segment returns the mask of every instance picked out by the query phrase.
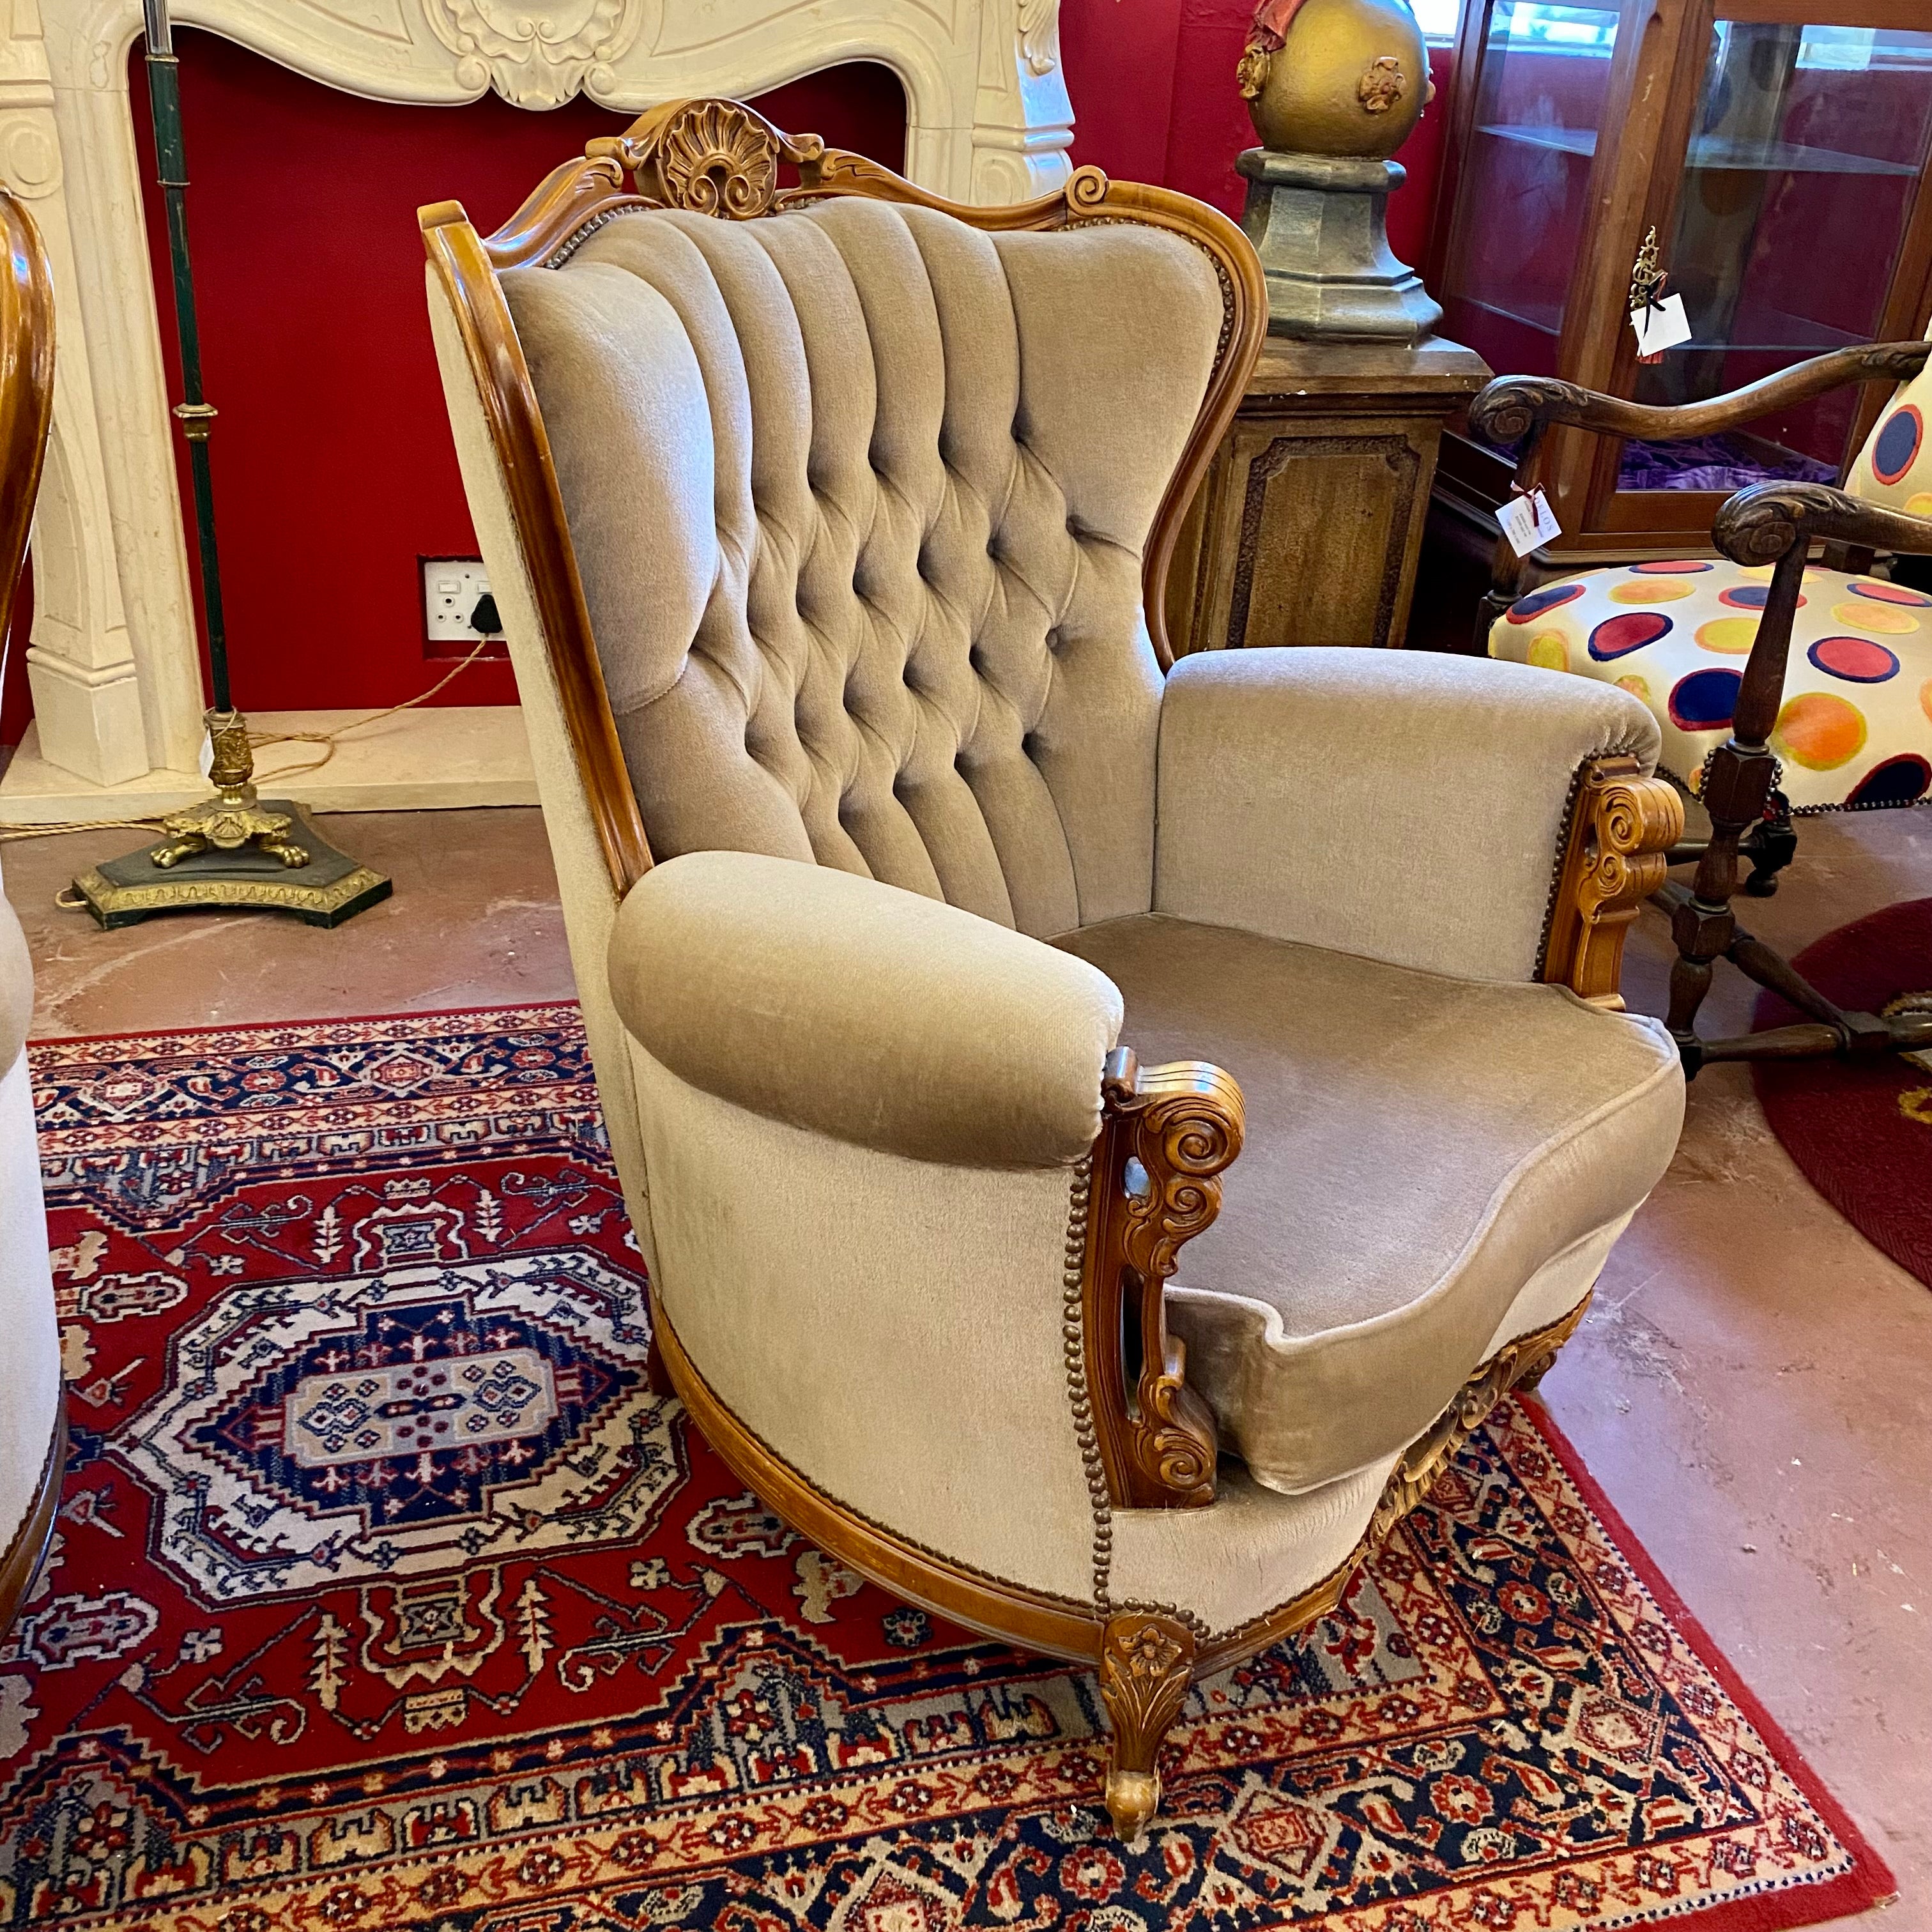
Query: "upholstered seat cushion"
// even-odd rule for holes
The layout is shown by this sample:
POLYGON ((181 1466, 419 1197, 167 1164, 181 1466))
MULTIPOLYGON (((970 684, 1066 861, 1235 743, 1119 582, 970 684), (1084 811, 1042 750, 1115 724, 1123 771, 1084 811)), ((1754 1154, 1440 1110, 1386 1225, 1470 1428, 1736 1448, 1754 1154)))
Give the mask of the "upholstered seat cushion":
MULTIPOLYGON (((1490 656, 1586 675, 1630 690, 1651 709, 1663 731, 1663 766, 1695 789, 1706 756, 1729 736, 1732 711, 1770 580, 1769 566, 1743 567, 1726 560, 1679 560, 1593 571, 1540 587, 1520 598, 1491 627, 1490 656)), ((1932 596, 1882 580, 1808 568, 1787 662, 1783 704, 1771 742, 1783 766, 1782 789, 1796 810, 1911 802, 1932 790, 1932 596)))
POLYGON ((1100 967, 1121 990, 1126 1012, 1120 1036, 1143 1062, 1206 1058, 1234 1075, 1247 1102, 1246 1144, 1227 1175, 1218 1220, 1184 1249, 1168 1301, 1170 1326, 1189 1346, 1188 1372, 1258 1481, 1292 1494, 1351 1474, 1409 1444, 1439 1415, 1474 1366, 1504 1341, 1547 1323, 1581 1300, 1622 1226, 1664 1171, 1681 1128, 1684 1086, 1675 1049, 1655 1022, 1592 1007, 1557 986, 1452 979, 1222 928, 1148 914, 1091 926, 1055 941, 1100 967))

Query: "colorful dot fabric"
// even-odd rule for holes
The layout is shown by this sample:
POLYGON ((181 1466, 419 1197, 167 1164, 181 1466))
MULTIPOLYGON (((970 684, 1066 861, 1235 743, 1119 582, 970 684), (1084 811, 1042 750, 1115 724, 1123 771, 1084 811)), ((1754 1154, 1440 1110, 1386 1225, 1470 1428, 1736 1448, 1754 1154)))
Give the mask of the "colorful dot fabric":
POLYGON ((1928 416, 1932 414, 1932 363, 1924 372, 1900 387, 1886 404, 1847 475, 1845 486, 1848 493, 1864 500, 1911 514, 1932 517, 1932 448, 1926 430, 1928 416))
MULTIPOLYGON (((1744 664, 1756 636, 1770 573, 1766 568, 1687 560, 1592 571, 1530 592, 1492 627, 1490 655, 1598 679, 1633 692, 1657 717, 1664 736, 1664 767, 1694 784, 1708 752, 1726 738, 1744 664)), ((1784 767, 1783 788, 1795 808, 1912 803, 1932 793, 1932 596, 1874 578, 1853 577, 1808 568, 1786 667, 1784 700, 1771 742, 1784 767)), ((1932 458, 1915 457, 1922 485, 1932 495, 1932 458)))

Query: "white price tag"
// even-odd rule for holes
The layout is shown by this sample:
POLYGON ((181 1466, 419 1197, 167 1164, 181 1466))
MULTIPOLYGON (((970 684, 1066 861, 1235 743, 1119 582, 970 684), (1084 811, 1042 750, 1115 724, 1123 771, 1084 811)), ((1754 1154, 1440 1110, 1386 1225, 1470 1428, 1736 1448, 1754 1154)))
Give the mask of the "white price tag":
POLYGON ((1649 358, 1676 345, 1691 340, 1694 332, 1687 317, 1682 296, 1672 294, 1651 305, 1630 311, 1630 322, 1637 338, 1640 358, 1649 358))
POLYGON ((1540 544, 1561 536, 1561 527, 1548 504, 1543 490, 1540 487, 1526 494, 1515 494, 1497 511, 1498 520, 1504 536, 1518 557, 1526 556, 1540 544))
POLYGON ((206 780, 211 777, 213 755, 212 740, 204 730, 197 755, 197 766, 201 776, 206 780))

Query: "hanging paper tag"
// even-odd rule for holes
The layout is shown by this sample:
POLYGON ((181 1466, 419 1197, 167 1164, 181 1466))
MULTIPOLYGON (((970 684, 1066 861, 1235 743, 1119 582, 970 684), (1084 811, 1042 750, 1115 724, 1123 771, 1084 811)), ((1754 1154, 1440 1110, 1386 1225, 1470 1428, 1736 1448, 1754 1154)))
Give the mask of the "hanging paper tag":
POLYGON ((204 730, 197 755, 197 769, 205 781, 211 777, 213 754, 212 739, 204 730))
POLYGON ((1517 493, 1498 509, 1498 520, 1504 534, 1517 556, 1526 557, 1540 544, 1561 536, 1561 527, 1549 506, 1543 490, 1540 487, 1527 494, 1517 493))
POLYGON ((1649 361, 1669 348, 1691 340, 1694 332, 1688 320, 1682 295, 1672 295, 1630 312, 1631 326, 1636 335, 1640 360, 1649 361))

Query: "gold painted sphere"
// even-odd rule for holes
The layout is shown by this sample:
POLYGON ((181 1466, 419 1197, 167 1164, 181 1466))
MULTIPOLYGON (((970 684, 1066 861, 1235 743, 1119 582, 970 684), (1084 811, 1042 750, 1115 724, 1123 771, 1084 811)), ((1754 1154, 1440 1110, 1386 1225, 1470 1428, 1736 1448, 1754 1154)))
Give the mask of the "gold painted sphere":
MULTIPOLYGON (((1284 45, 1264 59, 1265 74, 1249 102, 1250 115, 1263 146, 1279 151, 1384 160, 1401 145, 1418 121, 1430 91, 1426 50, 1420 30, 1404 0, 1306 0, 1287 30, 1284 45)), ((1253 84, 1258 62, 1252 52, 1243 62, 1244 92, 1253 84)))

